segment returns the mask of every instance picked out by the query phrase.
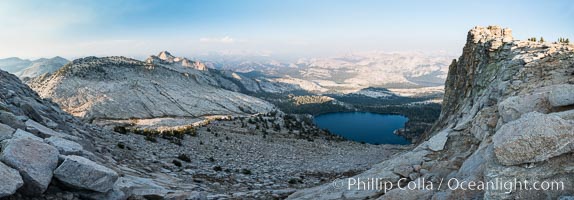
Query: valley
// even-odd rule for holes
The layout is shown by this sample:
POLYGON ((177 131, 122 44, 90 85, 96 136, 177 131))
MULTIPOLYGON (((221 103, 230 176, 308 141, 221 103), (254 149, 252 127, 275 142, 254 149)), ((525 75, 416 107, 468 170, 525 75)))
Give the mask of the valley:
MULTIPOLYGON (((384 71, 383 75, 388 76, 389 71, 394 65, 408 66, 395 73, 400 73, 404 75, 417 73, 421 76, 437 75, 434 80, 441 79, 447 58, 443 55, 431 57, 422 54, 408 53, 385 54, 379 52, 330 58, 318 58, 305 61, 300 60, 295 64, 285 64, 270 61, 250 62, 251 68, 243 68, 246 63, 229 68, 234 64, 233 60, 224 60, 217 63, 195 61, 182 57, 175 57, 165 50, 155 55, 149 56, 144 62, 124 57, 109 57, 103 58, 89 57, 75 60, 60 67, 52 66, 49 71, 38 71, 38 67, 20 67, 22 71, 27 71, 37 76, 19 76, 44 97, 48 97, 60 104, 67 111, 89 122, 108 127, 128 125, 143 129, 167 130, 183 127, 209 119, 231 116, 246 116, 260 112, 268 112, 276 108, 286 113, 314 115, 333 112, 374 112, 384 114, 400 114, 410 118, 406 128, 398 132, 414 141, 430 127, 440 112, 440 104, 443 92, 443 86, 430 86, 420 85, 405 78, 398 81, 391 79, 383 84, 373 81, 366 85, 331 76, 323 77, 311 76, 307 72, 320 66, 330 74, 337 74, 352 77, 354 73, 348 70, 355 68, 371 68, 376 67, 384 71), (236 101, 213 101, 213 99, 249 99, 248 96, 256 97, 271 103, 276 107, 254 99, 240 103, 236 101), (217 88, 206 97, 200 97, 195 94, 203 94, 211 88, 217 88), (334 82, 346 83, 346 87, 334 86, 326 82, 334 82), (185 94, 183 88, 194 88, 185 94), (174 78, 180 80, 178 84, 174 84, 174 78), (393 87, 389 88, 378 87, 385 85, 393 87), (122 88, 131 88, 125 93, 122 88), (206 66, 220 66, 215 69, 206 66), (125 105, 121 102, 132 102, 125 105), (114 109, 120 112, 109 112, 114 109), (426 62, 434 63, 429 66, 426 62), (162 102, 158 106, 155 102, 162 102)), ((0 63, 0 69, 12 69, 16 58, 12 58, 0 63)))
MULTIPOLYGON (((402 88, 395 90, 414 93, 403 96, 388 89, 372 87, 349 93, 316 93, 325 89, 310 90, 303 80, 288 78, 252 77, 237 72, 210 68, 200 62, 173 56, 166 50, 143 61, 124 57, 89 57, 73 60, 55 71, 30 78, 19 77, 42 97, 55 102, 68 113, 97 130, 106 133, 92 136, 95 152, 103 156, 103 163, 112 164, 124 177, 123 181, 138 185, 130 194, 145 197, 153 196, 184 195, 177 191, 200 191, 194 194, 210 199, 243 198, 267 199, 285 198, 298 189, 311 187, 354 175, 370 168, 374 165, 413 147, 405 140, 398 145, 370 142, 351 141, 323 129, 318 128, 313 119, 314 115, 333 112, 364 111, 391 114, 403 114, 412 116, 406 127, 397 132, 407 136, 420 121, 438 117, 441 107, 429 100, 440 100, 441 90, 408 89, 402 88), (415 117, 416 110, 425 110, 436 115, 415 117), (427 106, 435 106, 436 110, 427 110, 427 106), (179 186, 173 191, 173 185, 179 186)), ((415 139, 431 127, 425 123, 410 139, 415 139)), ((117 190, 105 195, 121 195, 117 190)))
POLYGON ((193 134, 183 136, 176 142, 171 138, 166 139, 160 136, 152 140, 142 135, 130 133, 105 135, 98 143, 109 148, 111 158, 117 161, 118 165, 133 169, 137 175, 156 180, 167 178, 167 185, 175 185, 193 190, 206 191, 208 199, 227 198, 252 198, 261 199, 284 198, 299 188, 304 188, 328 182, 335 179, 350 176, 367 169, 375 164, 411 147, 408 146, 384 145, 369 145, 344 140, 313 128, 312 124, 306 124, 304 129, 287 127, 284 125, 298 122, 291 120, 275 127, 272 122, 278 123, 287 117, 262 116, 258 117, 213 121, 209 124, 195 129, 193 134), (279 128, 265 128, 266 126, 279 128))

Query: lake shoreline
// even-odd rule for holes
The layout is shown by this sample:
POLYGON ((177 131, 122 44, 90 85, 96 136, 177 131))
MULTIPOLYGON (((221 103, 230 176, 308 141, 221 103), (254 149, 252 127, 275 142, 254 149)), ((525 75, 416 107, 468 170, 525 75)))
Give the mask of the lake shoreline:
POLYGON ((403 136, 395 134, 396 131, 404 128, 409 119, 405 116, 396 114, 384 114, 369 112, 332 112, 332 113, 316 115, 314 116, 313 123, 320 128, 328 130, 333 134, 340 136, 348 140, 357 142, 373 144, 385 144, 408 145, 413 143, 403 136))

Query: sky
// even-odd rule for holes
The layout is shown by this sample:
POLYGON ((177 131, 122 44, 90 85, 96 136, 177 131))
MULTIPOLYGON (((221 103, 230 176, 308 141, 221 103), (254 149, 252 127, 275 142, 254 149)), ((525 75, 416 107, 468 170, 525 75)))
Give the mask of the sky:
POLYGON ((324 56, 366 51, 401 51, 444 52, 456 55, 462 51, 467 31, 475 26, 501 25, 512 29, 516 40, 542 36, 547 40, 555 40, 559 37, 574 38, 574 1, 567 0, 545 1, 492 0, 480 1, 446 0, 438 1, 386 0, 212 0, 1 0, 0 5, 0 58, 10 57, 33 58, 60 56, 71 59, 87 56, 106 56, 119 55, 137 58, 143 58, 163 50, 169 50, 173 55, 191 57, 214 53, 230 55, 252 55, 298 57, 324 56))

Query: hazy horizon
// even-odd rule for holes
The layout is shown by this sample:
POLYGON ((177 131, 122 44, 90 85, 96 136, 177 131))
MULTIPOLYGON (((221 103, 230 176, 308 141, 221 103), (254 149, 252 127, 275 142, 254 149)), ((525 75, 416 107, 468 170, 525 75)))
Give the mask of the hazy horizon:
POLYGON ((264 55, 278 57, 303 57, 324 56, 369 51, 400 51, 441 52, 455 55, 461 52, 468 30, 475 26, 499 25, 513 29, 515 40, 542 36, 548 41, 553 41, 560 37, 574 38, 574 27, 570 19, 574 18, 574 1, 554 1, 542 3, 531 1, 489 1, 473 2, 451 1, 432 2, 420 1, 360 1, 356 2, 336 1, 227 1, 223 0, 209 1, 66 1, 0 1, 0 44, 0 58, 17 57, 30 59, 59 56, 70 59, 87 56, 106 56, 121 55, 140 59, 166 49, 177 56, 191 57, 216 53, 231 55, 264 55))

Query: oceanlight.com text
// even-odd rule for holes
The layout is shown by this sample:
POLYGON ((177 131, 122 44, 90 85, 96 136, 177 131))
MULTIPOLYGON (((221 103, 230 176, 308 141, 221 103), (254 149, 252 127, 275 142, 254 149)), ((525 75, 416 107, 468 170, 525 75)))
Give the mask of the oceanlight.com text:
POLYGON ((384 191, 385 193, 393 189, 408 190, 458 190, 481 191, 491 190, 494 191, 502 191, 505 193, 510 193, 514 191, 524 190, 545 191, 557 191, 566 189, 563 181, 534 181, 514 179, 512 180, 505 180, 497 178, 489 181, 473 181, 461 180, 454 178, 446 179, 442 178, 437 182, 428 181, 423 178, 412 181, 406 178, 399 179, 398 181, 388 181, 382 178, 348 178, 346 179, 337 180, 332 183, 333 188, 338 189, 356 190, 363 191, 369 190, 384 191))

